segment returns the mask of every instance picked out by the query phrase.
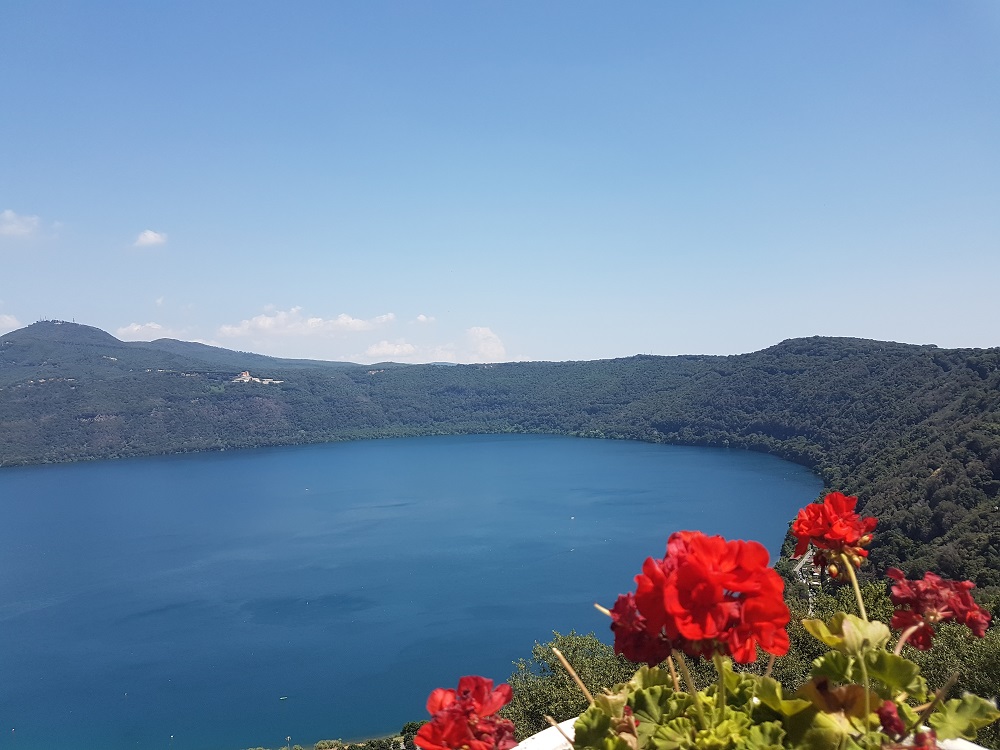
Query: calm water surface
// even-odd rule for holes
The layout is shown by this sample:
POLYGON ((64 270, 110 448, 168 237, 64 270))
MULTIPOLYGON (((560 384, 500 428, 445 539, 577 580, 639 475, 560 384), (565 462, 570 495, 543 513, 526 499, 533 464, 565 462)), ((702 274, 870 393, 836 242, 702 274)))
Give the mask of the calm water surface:
POLYGON ((424 718, 423 702, 432 687, 454 685, 463 673, 505 679, 513 662, 556 630, 607 633, 607 621, 592 608, 594 600, 610 605, 649 555, 662 555, 668 533, 684 528, 762 541, 775 552, 796 509, 817 496, 822 482, 801 467, 755 453, 543 436, 468 436, 408 439, 0 470, 0 746, 30 750, 118 748, 234 749, 341 737, 347 739, 397 731, 406 721, 424 718))

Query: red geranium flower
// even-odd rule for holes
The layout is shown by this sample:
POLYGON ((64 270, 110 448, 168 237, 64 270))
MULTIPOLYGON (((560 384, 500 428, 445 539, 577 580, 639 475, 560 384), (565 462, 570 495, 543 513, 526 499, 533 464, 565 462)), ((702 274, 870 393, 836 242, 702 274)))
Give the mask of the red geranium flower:
POLYGON ((967 625, 977 637, 983 637, 992 617, 976 603, 970 593, 975 585, 970 581, 953 581, 944 579, 931 572, 926 572, 922 580, 908 580, 900 569, 890 567, 885 574, 896 582, 891 588, 891 600, 898 609, 894 612, 891 622, 892 627, 904 631, 911 627, 915 628, 906 641, 919 650, 930 649, 936 623, 952 621, 967 625))
POLYGON ((908 734, 905 724, 899 716, 897 704, 891 700, 885 700, 877 710, 877 714, 881 725, 886 734, 893 740, 898 740, 908 734))
POLYGON ((662 560, 646 559, 642 574, 636 576, 637 592, 619 597, 612 612, 615 650, 630 659, 655 664, 664 660, 672 648, 677 648, 692 656, 710 656, 716 653, 728 654, 741 663, 754 662, 758 645, 770 654, 783 655, 788 649, 787 625, 790 613, 783 599, 783 581, 769 566, 766 548, 756 542, 728 541, 719 536, 708 537, 698 532, 678 532, 669 538, 666 556, 662 560))
POLYGON ((461 677, 457 690, 439 688, 432 691, 427 702, 427 710, 432 716, 431 720, 422 726, 414 739, 416 745, 426 750, 508 750, 515 745, 513 722, 493 715, 512 699, 512 691, 509 685, 503 683, 494 690, 492 680, 475 676, 461 677))
POLYGON ((838 578, 845 574, 838 566, 842 554, 855 567, 859 567, 869 553, 865 548, 870 542, 878 520, 873 517, 861 517, 854 511, 858 498, 843 495, 840 491, 827 494, 822 503, 814 503, 800 510, 792 526, 792 533, 798 540, 792 557, 801 557, 811 544, 817 549, 813 559, 819 567, 828 567, 831 575, 838 578))
POLYGON ((619 596, 610 612, 612 620, 611 628, 615 635, 615 651, 630 660, 654 665, 663 662, 671 653, 672 645, 662 632, 662 628, 658 630, 652 627, 647 619, 637 609, 635 593, 630 593, 619 596))

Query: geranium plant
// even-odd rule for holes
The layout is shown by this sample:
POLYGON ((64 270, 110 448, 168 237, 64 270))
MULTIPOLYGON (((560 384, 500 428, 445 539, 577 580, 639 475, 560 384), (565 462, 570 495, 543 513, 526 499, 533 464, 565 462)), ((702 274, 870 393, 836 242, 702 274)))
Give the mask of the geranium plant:
POLYGON ((492 680, 476 676, 467 676, 460 679, 457 689, 435 689, 428 698, 427 709, 432 718, 421 727, 414 739, 414 743, 425 750, 446 750, 462 748, 466 750, 508 750, 516 745, 514 737, 514 726, 511 721, 497 717, 496 713, 511 700, 512 692, 509 685, 503 684, 494 689, 492 680))
MULTIPOLYGON (((636 578, 636 591, 621 595, 610 610, 598 607, 610 616, 616 652, 643 665, 629 681, 593 697, 585 690, 590 706, 575 722, 574 750, 778 750, 784 748, 863 750, 904 745, 935 747, 938 739, 975 739, 976 730, 1000 718, 994 703, 973 695, 946 699, 949 684, 931 692, 917 665, 900 655, 906 642, 918 649, 930 649, 935 625, 948 621, 963 623, 982 638, 991 619, 971 597, 972 582, 947 581, 929 572, 920 580, 907 580, 901 571, 890 568, 891 598, 896 609, 890 624, 898 633, 894 642, 890 625, 868 619, 855 572, 866 560, 877 520, 857 514, 855 498, 835 492, 801 510, 792 525, 796 558, 807 554, 833 578, 852 584, 859 614, 839 612, 828 621, 804 619, 805 630, 829 649, 812 663, 808 680, 792 694, 770 675, 773 660, 787 654, 789 610, 783 599, 783 580, 769 565, 768 553, 760 543, 728 540, 688 530, 671 535, 663 559, 648 558, 636 578), (681 655, 713 661, 718 679, 709 688, 698 691, 681 655), (733 665, 755 662, 760 651, 770 655, 764 675, 734 670, 733 665)), ((430 699, 431 720, 415 741, 423 750, 507 750, 511 735, 482 718, 502 706, 488 689, 468 681, 467 698, 430 699)))

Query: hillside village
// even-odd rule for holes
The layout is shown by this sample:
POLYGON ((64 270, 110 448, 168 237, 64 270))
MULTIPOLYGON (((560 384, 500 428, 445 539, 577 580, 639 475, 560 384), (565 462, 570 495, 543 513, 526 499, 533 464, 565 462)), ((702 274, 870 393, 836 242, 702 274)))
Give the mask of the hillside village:
POLYGON ((232 379, 231 383, 248 383, 271 384, 279 384, 285 382, 283 380, 272 378, 262 378, 251 376, 250 371, 242 371, 239 376, 232 379))

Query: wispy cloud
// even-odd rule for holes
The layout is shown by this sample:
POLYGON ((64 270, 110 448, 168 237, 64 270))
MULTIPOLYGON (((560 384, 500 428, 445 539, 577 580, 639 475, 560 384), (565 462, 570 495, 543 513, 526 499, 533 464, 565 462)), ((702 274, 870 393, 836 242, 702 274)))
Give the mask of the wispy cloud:
POLYGON ((278 310, 265 312, 252 318, 246 319, 237 324, 224 324, 219 329, 219 335, 226 337, 264 336, 274 337, 297 336, 322 336, 367 331, 390 324, 394 321, 396 316, 391 312, 368 319, 355 318, 343 312, 334 318, 308 317, 303 315, 301 306, 297 306, 286 311, 278 310))
POLYGON ((15 316, 8 314, 0 314, 0 332, 5 333, 23 327, 23 325, 15 316))
POLYGON ((465 330, 460 340, 416 345, 403 339, 393 341, 381 340, 368 347, 363 354, 345 357, 353 361, 372 361, 389 360, 407 363, 445 362, 462 363, 487 363, 507 361, 506 348, 499 336, 487 327, 472 327, 465 330))
POLYGON ((487 327, 470 327, 466 332, 467 355, 472 361, 483 362, 494 362, 503 361, 506 356, 506 349, 500 337, 487 327))
POLYGON ((398 340, 394 342, 390 342, 386 340, 382 340, 368 348, 365 352, 365 357, 373 359, 408 359, 414 355, 417 351, 417 347, 403 340, 398 340))
POLYGON ((27 237, 36 233, 40 226, 40 217, 33 215, 20 215, 9 209, 0 211, 0 236, 19 237, 27 237))
POLYGON ((137 237, 133 244, 134 247, 147 247, 167 244, 167 234, 147 229, 141 232, 137 237))
POLYGON ((134 322, 126 326, 116 329, 116 336, 122 340, 145 341, 160 338, 168 337, 170 333, 165 327, 155 322, 139 323, 134 322))
POLYGON ((435 320, 428 314, 406 319, 407 338, 395 337, 392 332, 403 329, 396 315, 390 312, 367 318, 358 317, 345 313, 330 317, 310 316, 301 305, 283 309, 268 304, 258 315, 218 327, 213 345, 241 349, 277 356, 360 362, 392 361, 406 363, 439 362, 468 363, 486 363, 509 361, 506 346, 497 333, 484 325, 455 330, 446 339, 439 327, 427 325, 435 320))

